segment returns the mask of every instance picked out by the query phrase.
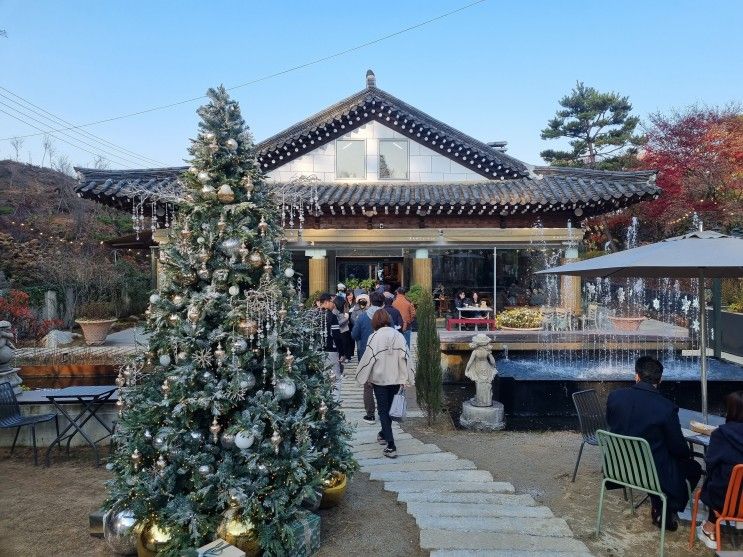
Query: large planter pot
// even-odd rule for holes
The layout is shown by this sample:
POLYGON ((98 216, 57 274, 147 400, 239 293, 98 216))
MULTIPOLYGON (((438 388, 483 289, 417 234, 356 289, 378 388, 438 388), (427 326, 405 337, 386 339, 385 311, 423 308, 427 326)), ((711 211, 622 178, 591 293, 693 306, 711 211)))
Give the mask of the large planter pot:
POLYGON ((322 498, 320 504, 320 509, 325 509, 337 506, 343 497, 347 488, 347 478, 345 474, 338 472, 334 472, 329 479, 325 480, 323 488, 322 498))
POLYGON ((116 321, 116 319, 79 319, 75 321, 81 327, 86 344, 92 346, 105 344, 104 343, 110 331, 112 326, 116 321))
POLYGON ((638 331, 641 325, 646 319, 644 316, 632 317, 625 317, 607 316, 608 319, 616 330, 625 331, 638 331))

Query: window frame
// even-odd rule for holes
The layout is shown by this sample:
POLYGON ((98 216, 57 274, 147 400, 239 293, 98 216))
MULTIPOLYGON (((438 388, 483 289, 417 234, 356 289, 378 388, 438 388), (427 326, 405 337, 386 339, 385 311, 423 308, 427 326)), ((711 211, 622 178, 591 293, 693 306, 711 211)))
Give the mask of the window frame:
POLYGON ((339 138, 335 140, 335 179, 343 181, 366 180, 368 179, 367 158, 367 147, 365 138, 359 139, 347 139, 339 138), (358 142, 363 143, 363 178, 343 177, 339 177, 339 159, 338 154, 340 151, 338 145, 340 141, 351 142, 358 142))
POLYGON ((410 144, 411 140, 407 138, 379 138, 377 148, 377 174, 380 181, 384 180, 397 181, 410 181, 411 172, 410 169, 410 144), (404 141, 407 145, 406 162, 407 168, 406 173, 406 177, 402 178, 394 178, 392 177, 382 178, 378 171, 381 167, 380 161, 381 153, 381 144, 384 142, 402 142, 404 141))

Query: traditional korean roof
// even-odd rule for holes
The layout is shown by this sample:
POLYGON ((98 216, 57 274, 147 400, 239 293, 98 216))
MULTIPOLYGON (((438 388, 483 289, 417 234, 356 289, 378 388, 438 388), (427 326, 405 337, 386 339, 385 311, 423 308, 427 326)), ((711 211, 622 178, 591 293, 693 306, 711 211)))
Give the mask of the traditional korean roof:
MULTIPOLYGON (((479 206, 490 214, 497 210, 532 212, 596 207, 595 211, 605 212, 660 195, 660 189, 655 183, 655 171, 627 172, 610 172, 584 169, 551 167, 534 167, 531 176, 507 180, 444 183, 356 182, 315 183, 320 207, 330 209, 332 214, 343 206, 350 211, 388 207, 409 207, 428 212, 442 208, 479 206)), ((80 196, 125 209, 131 208, 131 198, 140 196, 142 191, 162 189, 170 190, 177 189, 179 177, 187 167, 174 167, 165 169, 117 170, 77 169, 80 179, 77 192, 80 196)))

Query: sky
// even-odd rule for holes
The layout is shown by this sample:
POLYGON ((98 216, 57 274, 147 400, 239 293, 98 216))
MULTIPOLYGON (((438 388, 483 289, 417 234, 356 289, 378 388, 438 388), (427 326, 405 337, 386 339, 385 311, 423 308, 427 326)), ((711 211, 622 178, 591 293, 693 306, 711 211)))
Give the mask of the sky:
MULTIPOLYGON (((580 80, 600 90, 628 95, 638 116, 696 104, 715 105, 743 101, 743 1, 673 1, 486 0, 460 12, 345 55, 231 91, 256 139, 260 141, 364 88, 366 69, 374 69, 379 87, 481 141, 507 140, 509 154, 530 163, 541 164, 540 151, 561 146, 559 142, 540 140, 540 132, 558 108, 558 101, 580 80)), ((10 92, 74 124, 88 123, 201 96, 212 85, 236 86, 365 43, 466 5, 473 0, 379 0, 375 2, 217 1, 0 0, 0 26, 8 35, 0 40, 0 159, 16 156, 7 138, 39 132, 9 116, 19 110, 10 92)), ((195 135, 197 120, 195 112, 204 99, 84 128, 97 137, 85 137, 87 151, 54 140, 57 151, 79 166, 90 165, 98 153, 109 159, 112 169, 185 164, 189 139, 195 135), (100 138, 138 155, 115 150, 100 138)), ((42 155, 41 136, 26 138, 19 158, 39 164, 42 155)), ((43 130, 51 129, 47 123, 30 122, 43 130)))

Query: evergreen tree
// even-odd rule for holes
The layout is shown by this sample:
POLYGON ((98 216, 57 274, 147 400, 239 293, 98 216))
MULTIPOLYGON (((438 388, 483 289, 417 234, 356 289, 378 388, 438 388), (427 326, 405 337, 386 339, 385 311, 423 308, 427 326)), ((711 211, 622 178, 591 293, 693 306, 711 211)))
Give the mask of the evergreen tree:
POLYGON ((350 432, 333 397, 321 354, 315 350, 313 339, 323 328, 314 325, 317 315, 302 308, 291 280, 289 253, 282 248, 279 208, 255 159, 255 148, 236 104, 222 87, 208 90, 209 104, 199 109, 199 132, 190 149, 193 166, 181 177, 187 191, 170 234, 171 242, 160 252, 167 280, 158 293, 151 295, 147 328, 151 333, 148 352, 127 365, 118 378, 123 406, 116 436, 107 508, 131 510, 139 522, 155 524, 163 540, 160 555, 179 555, 184 548, 197 547, 215 539, 221 523, 232 519, 257 535, 265 555, 284 554, 294 543, 288 525, 296 515, 303 500, 314 495, 332 471, 351 473, 356 468, 349 447, 350 432))
POLYGON ((639 121, 638 117, 630 116, 632 106, 627 96, 621 96, 616 93, 602 93, 591 87, 587 87, 580 81, 573 90, 558 102, 564 108, 557 111, 556 116, 548 122, 548 126, 541 133, 541 139, 571 138, 572 151, 545 150, 540 153, 541 157, 550 164, 558 166, 587 166, 593 168, 619 169, 630 162, 635 151, 634 147, 643 141, 640 137, 633 135, 639 121))
POLYGON ((415 378, 417 402, 426 412, 429 426, 435 421, 443 406, 442 395, 442 375, 440 355, 440 340, 436 328, 436 323, 433 299, 430 292, 424 290, 421 294, 416 314, 417 327, 417 354, 415 378))

